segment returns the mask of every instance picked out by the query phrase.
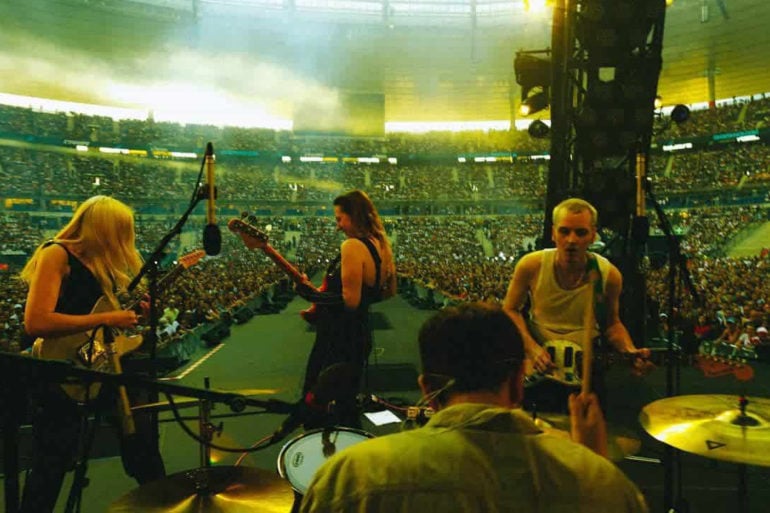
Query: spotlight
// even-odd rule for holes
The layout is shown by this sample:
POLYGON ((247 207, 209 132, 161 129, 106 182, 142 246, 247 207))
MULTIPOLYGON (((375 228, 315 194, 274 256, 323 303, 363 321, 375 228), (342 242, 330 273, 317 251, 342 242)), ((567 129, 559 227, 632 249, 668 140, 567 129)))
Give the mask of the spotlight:
POLYGON ((521 99, 520 114, 524 116, 530 115, 548 106, 549 100, 549 90, 551 83, 551 64, 550 60, 535 57, 532 53, 546 53, 546 51, 522 52, 517 53, 514 62, 514 66, 516 81, 521 87, 521 99))
POLYGON ((544 90, 532 95, 522 100, 519 111, 522 116, 528 116, 544 109, 548 106, 548 99, 546 91, 544 90))
POLYGON ((522 98, 526 97, 531 89, 536 86, 540 86, 546 88, 551 86, 551 60, 541 59, 529 53, 518 52, 514 62, 514 67, 516 82, 522 86, 522 98))
POLYGON ((690 110, 687 106, 682 104, 677 104, 673 109, 670 114, 671 118, 675 123, 680 124, 688 120, 690 116, 690 110))
POLYGON ((545 138, 549 136, 550 130, 549 126, 541 120, 534 120, 529 126, 527 130, 530 136, 534 138, 539 139, 545 138))

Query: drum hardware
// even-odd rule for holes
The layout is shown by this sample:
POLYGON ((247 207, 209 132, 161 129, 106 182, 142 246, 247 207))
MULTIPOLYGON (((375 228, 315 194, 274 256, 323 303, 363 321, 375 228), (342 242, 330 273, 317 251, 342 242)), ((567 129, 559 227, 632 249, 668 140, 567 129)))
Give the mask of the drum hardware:
POLYGON ((744 396, 737 397, 728 395, 690 395, 665 398, 646 405, 639 416, 642 427, 653 437, 674 448, 709 458, 738 463, 738 511, 748 511, 746 465, 770 466, 770 455, 767 450, 770 439, 770 399, 748 399, 744 396))
MULTIPOLYGON (((168 411, 172 409, 170 401, 166 400, 157 402, 133 406, 131 409, 134 414, 139 413, 159 412, 168 411)), ((226 394, 232 394, 247 397, 265 395, 272 395, 278 393, 279 389, 236 389, 234 390, 213 390, 226 394)), ((193 397, 180 397, 173 399, 174 407, 179 408, 191 407, 198 405, 200 399, 193 397)))

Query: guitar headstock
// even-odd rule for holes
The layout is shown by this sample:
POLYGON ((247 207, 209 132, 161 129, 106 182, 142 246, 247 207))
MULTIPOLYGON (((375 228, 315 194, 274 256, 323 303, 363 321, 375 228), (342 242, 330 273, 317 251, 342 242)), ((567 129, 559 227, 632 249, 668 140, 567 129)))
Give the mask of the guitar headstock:
POLYGON ((177 259, 177 264, 185 269, 189 268, 199 262, 206 254, 204 250, 199 249, 191 252, 182 256, 177 259))
POLYGON ((752 366, 743 362, 735 360, 726 360, 700 355, 696 355, 696 361, 697 367, 702 371, 705 377, 719 377, 728 375, 732 375, 739 381, 749 381, 753 379, 754 375, 754 370, 752 366))
POLYGON ((269 238, 267 234, 242 219, 232 218, 228 223, 228 229, 241 237, 248 249, 263 248, 268 244, 269 238))

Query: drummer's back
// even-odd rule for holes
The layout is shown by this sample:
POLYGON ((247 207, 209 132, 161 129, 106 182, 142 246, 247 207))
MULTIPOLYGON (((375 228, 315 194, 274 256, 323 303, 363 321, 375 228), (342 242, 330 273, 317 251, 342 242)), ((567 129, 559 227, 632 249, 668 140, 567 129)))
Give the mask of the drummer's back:
POLYGON ((438 413, 425 427, 360 443, 332 459, 319 471, 302 511, 439 512, 497 512, 520 511, 550 513, 583 511, 643 512, 647 510, 640 492, 610 461, 569 440, 544 433, 521 411, 476 404, 467 404, 450 407, 438 413))

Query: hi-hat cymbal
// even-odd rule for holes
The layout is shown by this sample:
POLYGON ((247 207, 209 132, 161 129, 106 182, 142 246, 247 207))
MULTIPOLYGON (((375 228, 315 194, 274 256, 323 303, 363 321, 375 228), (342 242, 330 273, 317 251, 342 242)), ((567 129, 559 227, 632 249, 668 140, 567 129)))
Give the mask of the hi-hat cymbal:
MULTIPOLYGON (((621 461, 626 457, 638 453, 641 447, 641 443, 638 438, 632 431, 607 423, 608 458, 613 461, 621 461)), ((535 424, 547 433, 571 439, 570 433, 571 429, 569 416, 564 414, 543 412, 538 414, 538 418, 534 420, 535 424)))
MULTIPOLYGON (((135 413, 144 413, 158 411, 168 411, 172 409, 169 400, 167 400, 134 406, 130 409, 135 413)), ((235 390, 216 390, 216 392, 245 396, 246 397, 277 394, 278 389, 237 389, 235 390)), ((174 405, 178 408, 197 406, 199 402, 199 398, 189 397, 183 397, 174 397, 174 405)))
POLYGON ((248 512, 283 513, 290 511, 294 500, 294 495, 289 483, 278 476, 275 472, 248 467, 232 466, 216 466, 184 471, 136 488, 110 505, 107 513, 160 513, 164 512, 185 513, 201 512, 212 513, 244 513, 248 512))
POLYGON ((671 397, 655 401, 645 406, 640 414, 641 425, 651 436, 678 449, 711 458, 754 465, 770 466, 770 399, 749 398, 744 415, 741 411, 738 396, 726 395, 688 395, 671 397))

